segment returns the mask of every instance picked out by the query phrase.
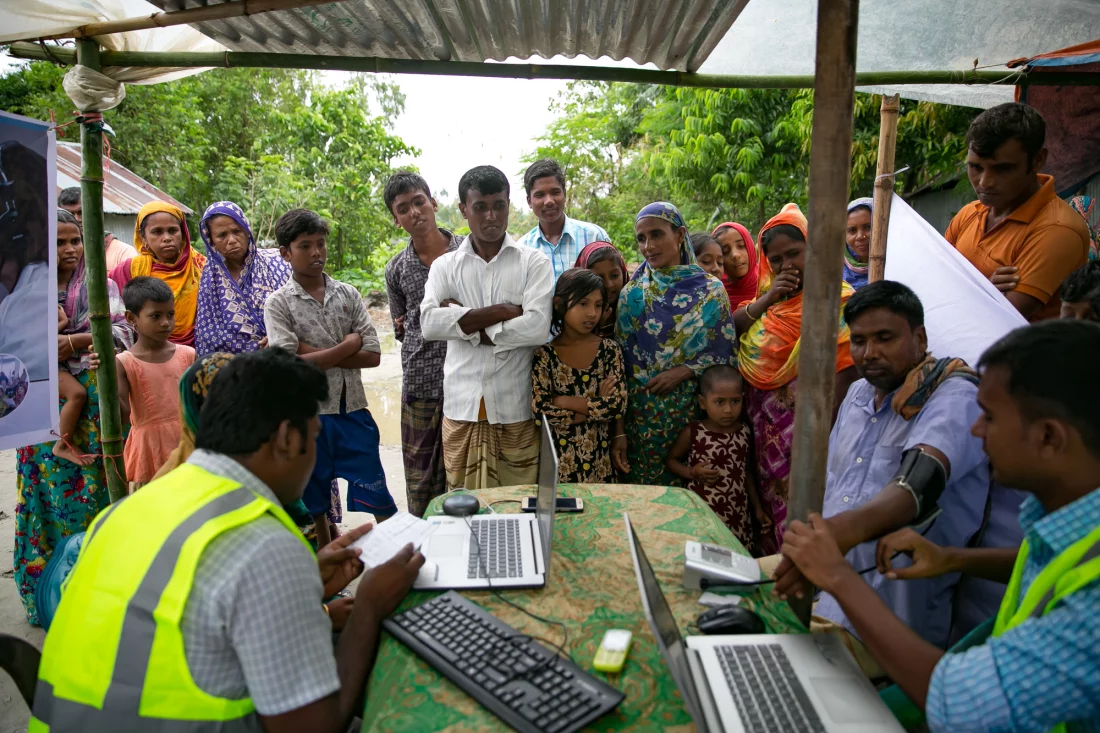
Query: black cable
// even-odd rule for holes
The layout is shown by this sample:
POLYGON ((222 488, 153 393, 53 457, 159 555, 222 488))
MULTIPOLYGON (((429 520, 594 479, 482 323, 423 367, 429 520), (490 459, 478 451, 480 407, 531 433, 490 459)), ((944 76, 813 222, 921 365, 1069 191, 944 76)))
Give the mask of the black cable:
MULTIPOLYGON (((535 620, 550 626, 559 626, 563 633, 563 641, 555 646, 557 651, 521 674, 511 673, 509 681, 522 676, 526 676, 554 664, 559 657, 563 656, 575 663, 568 649, 569 631, 567 626, 562 622, 545 618, 532 612, 507 598, 497 589, 493 587, 490 573, 477 534, 473 530, 470 517, 463 517, 471 536, 476 546, 479 570, 484 572, 490 592, 499 600, 535 620)), ((518 640, 529 641, 533 640, 548 641, 539 637, 525 634, 519 633, 505 637, 511 644, 518 640)), ((544 558, 544 564, 549 559, 544 558)))
POLYGON ((775 579, 769 579, 753 581, 711 580, 703 577, 700 581, 700 586, 702 590, 706 590, 710 588, 735 587, 750 587, 775 583, 775 579))
MULTIPOLYGON (((931 519, 919 533, 923 537, 932 528, 939 513, 937 510, 937 513, 932 516, 931 519)), ((857 575, 864 575, 873 571, 877 570, 877 563, 861 570, 857 571, 857 575)), ((892 561, 903 553, 900 550, 891 555, 889 559, 892 561)))

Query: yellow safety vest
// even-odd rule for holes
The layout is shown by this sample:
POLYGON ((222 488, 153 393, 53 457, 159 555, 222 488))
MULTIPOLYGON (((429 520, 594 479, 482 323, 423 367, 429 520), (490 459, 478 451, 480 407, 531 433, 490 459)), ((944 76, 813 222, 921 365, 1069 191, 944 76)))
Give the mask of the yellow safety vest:
POLYGON ((231 480, 213 474, 191 464, 185 464, 101 513, 89 528, 43 648, 29 733, 84 731, 90 732, 197 733, 256 731, 261 729, 251 699, 231 700, 207 694, 196 685, 188 669, 180 623, 203 549, 219 535, 270 513, 308 546, 283 508, 231 480))
MULTIPOLYGON (((1023 574, 1029 553, 1029 548, 1026 538, 1022 544, 994 625, 992 636, 996 637, 1029 619, 1041 617, 1054 608, 1061 599, 1100 579, 1100 526, 1081 539, 1053 559, 1036 577, 1021 600, 1020 596, 1023 574)), ((1060 723, 1052 729, 1052 733, 1066 733, 1066 723, 1060 723)))

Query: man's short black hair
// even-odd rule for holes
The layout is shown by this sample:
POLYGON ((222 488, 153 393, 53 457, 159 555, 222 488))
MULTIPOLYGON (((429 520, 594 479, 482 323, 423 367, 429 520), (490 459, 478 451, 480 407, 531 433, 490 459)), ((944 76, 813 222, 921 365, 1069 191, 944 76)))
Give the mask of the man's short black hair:
POLYGON ((874 309, 883 308, 906 319, 912 329, 924 325, 924 313, 922 304, 915 292, 901 282, 882 280, 869 284, 858 290, 849 298, 844 308, 844 319, 849 325, 862 314, 874 309))
POLYGON ((284 420, 306 437, 308 420, 318 414, 319 404, 328 398, 328 384, 324 373, 315 366, 279 348, 270 348, 239 355, 229 361, 216 375, 201 409, 195 447, 232 456, 245 456, 255 453, 274 436, 284 420))
POLYGON ((395 200, 398 196, 418 190, 423 192, 430 199, 432 195, 430 189, 425 179, 417 173, 403 170, 395 173, 388 179, 384 189, 384 201, 388 212, 393 214, 392 208, 395 200))
POLYGON ((1064 319, 1048 321, 1016 329, 989 347, 981 357, 978 366, 983 370, 996 367, 1007 370, 1010 394, 1027 420, 1050 418, 1066 422, 1079 432, 1086 447, 1095 457, 1100 457, 1100 389, 1095 388, 1096 366, 1100 361, 1100 324, 1088 321, 1064 319))
POLYGON ((1028 155, 1029 168, 1045 144, 1045 122, 1039 112, 1029 105, 1014 102, 998 105, 988 109, 976 117, 971 123, 966 136, 967 147, 979 156, 985 158, 993 157, 997 148, 1012 139, 1018 139, 1028 155))
POLYGON ((1074 271, 1066 278, 1061 287, 1061 301, 1072 303, 1089 302, 1095 316, 1100 317, 1100 260, 1093 260, 1074 271))
POLYGON ((80 204, 81 200, 81 188, 75 186, 65 188, 59 193, 57 202, 58 206, 71 206, 80 204))
POLYGON ((490 195, 503 192, 510 197, 510 186, 507 178, 503 172, 494 166, 482 165, 471 169, 464 173, 459 182, 459 199, 462 204, 466 204, 467 194, 471 188, 483 195, 490 195))
POLYGON ((122 293, 123 302, 127 311, 137 316, 148 302, 160 303, 172 303, 174 298, 171 288, 162 280, 149 276, 137 276, 124 286, 122 293))
POLYGON ((699 391, 701 395, 706 395, 710 393, 717 384, 728 382, 734 382, 743 386, 743 379, 738 369, 727 364, 717 364, 707 368, 703 373, 700 379, 699 391))
POLYGON ((552 159, 541 159, 531 164, 526 170, 524 177, 524 185, 527 197, 530 197, 533 187, 538 179, 548 177, 555 177, 564 191, 566 186, 564 174, 558 162, 552 159))
POLYGON ((288 247, 299 235, 328 234, 330 230, 328 225, 322 217, 314 211, 306 209, 293 209, 282 215, 277 221, 275 227, 276 241, 280 247, 288 247))

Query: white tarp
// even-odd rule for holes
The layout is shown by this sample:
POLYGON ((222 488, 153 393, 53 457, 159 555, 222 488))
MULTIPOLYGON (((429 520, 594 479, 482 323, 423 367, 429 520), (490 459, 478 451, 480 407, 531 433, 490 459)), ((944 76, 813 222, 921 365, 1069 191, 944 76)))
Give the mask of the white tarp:
MULTIPOLYGON (((908 0, 860 0, 856 72, 928 70, 970 70, 976 65, 1010 73, 1004 62, 1050 52, 1100 38, 1100 0, 908 0)), ((709 74, 770 75, 813 75, 816 44, 817 0, 751 0, 698 72, 709 74)), ((883 93, 901 93, 902 97, 984 108, 1013 100, 1013 86, 929 85, 908 85, 895 87, 868 87, 859 90, 883 93)))
MULTIPOLYGON (((19 0, 5 3, 0 43, 64 33, 89 23, 125 19, 151 15, 162 11, 144 0, 19 0)), ((208 52, 226 51, 224 47, 187 25, 180 25, 97 37, 97 41, 105 48, 116 51, 208 52)), ((158 83, 198 73, 204 69, 131 68, 108 69, 107 74, 117 81, 129 83, 158 83)))
POLYGON ((999 291, 928 223, 895 193, 892 201, 889 226, 885 278, 903 283, 914 290, 923 304, 930 351, 937 357, 959 357, 973 366, 987 347, 1016 327, 1026 326, 1027 322, 999 291))

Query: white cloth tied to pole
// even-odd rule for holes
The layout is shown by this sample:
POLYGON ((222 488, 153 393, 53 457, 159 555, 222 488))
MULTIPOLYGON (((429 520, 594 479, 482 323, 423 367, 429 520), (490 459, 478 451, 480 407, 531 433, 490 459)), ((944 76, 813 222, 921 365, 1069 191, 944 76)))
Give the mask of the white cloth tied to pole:
POLYGON ((898 195, 894 194, 891 206, 884 278, 902 283, 913 289, 922 302, 930 352, 937 357, 958 357, 973 366, 988 347, 1012 330, 1028 324, 1001 292, 898 195))
POLYGON ((78 64, 68 71, 63 77, 63 86, 67 94, 79 110, 86 112, 101 112, 117 107, 126 96, 125 85, 96 70, 78 64))

